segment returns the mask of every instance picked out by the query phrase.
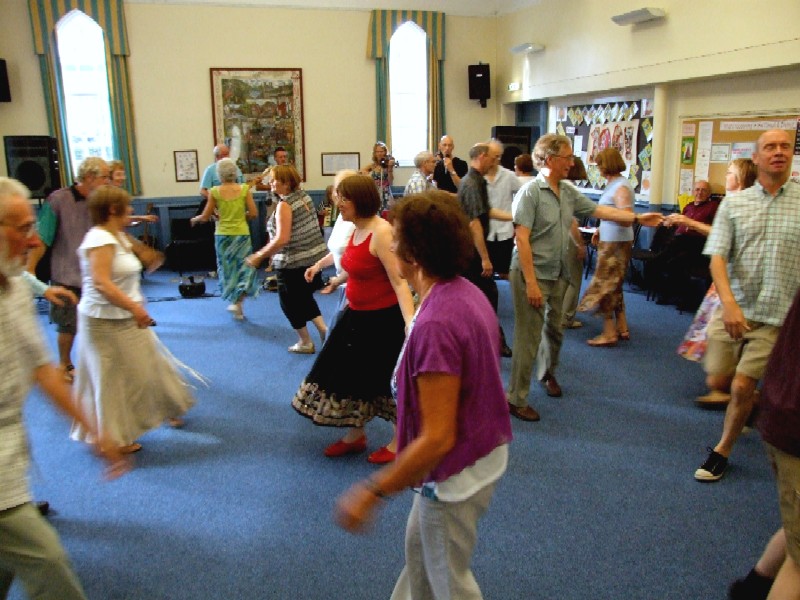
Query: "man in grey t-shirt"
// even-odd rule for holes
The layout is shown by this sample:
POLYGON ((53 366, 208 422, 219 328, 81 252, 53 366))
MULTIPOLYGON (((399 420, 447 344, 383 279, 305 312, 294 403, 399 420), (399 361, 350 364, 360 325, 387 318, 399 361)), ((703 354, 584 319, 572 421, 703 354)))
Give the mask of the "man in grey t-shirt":
POLYGON ((586 197, 566 181, 574 160, 570 138, 548 133, 538 140, 532 153, 535 167, 540 171, 536 178, 524 185, 515 196, 512 207, 516 243, 509 276, 515 312, 515 332, 511 373, 507 394, 511 415, 526 421, 537 421, 540 417, 537 411, 527 404, 534 365, 537 361, 543 332, 547 344, 539 359, 538 375, 550 396, 561 396, 562 390, 555 378, 563 336, 562 321, 563 299, 569 273, 568 250, 571 243, 570 230, 574 218, 592 216, 629 225, 636 221, 649 226, 656 226, 664 219, 660 213, 637 214, 607 206, 599 206, 586 197))

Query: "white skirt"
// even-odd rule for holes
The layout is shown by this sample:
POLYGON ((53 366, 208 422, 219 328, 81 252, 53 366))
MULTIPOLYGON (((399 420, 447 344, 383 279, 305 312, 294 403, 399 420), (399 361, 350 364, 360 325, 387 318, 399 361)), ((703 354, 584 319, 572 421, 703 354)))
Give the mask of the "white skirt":
MULTIPOLYGON (((162 424, 166 419, 179 417, 196 403, 189 385, 179 370, 179 365, 150 328, 140 329, 134 319, 102 319, 89 317, 80 313, 77 342, 77 364, 74 385, 75 397, 86 419, 120 446, 131 444, 144 433, 162 424)), ((96 439, 79 424, 74 423, 71 432, 72 439, 94 443, 96 439)))

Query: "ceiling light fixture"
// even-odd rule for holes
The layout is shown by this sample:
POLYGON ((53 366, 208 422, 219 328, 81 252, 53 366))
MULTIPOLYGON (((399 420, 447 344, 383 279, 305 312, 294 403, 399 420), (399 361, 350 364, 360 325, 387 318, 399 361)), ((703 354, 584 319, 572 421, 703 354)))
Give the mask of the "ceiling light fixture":
POLYGON ((618 25, 623 26, 639 24, 655 20, 663 19, 667 14, 663 9, 650 7, 644 7, 632 11, 611 17, 612 21, 618 25))
POLYGON ((516 54, 525 54, 541 52, 545 49, 545 45, 528 42, 529 43, 523 43, 513 47, 510 49, 511 53, 516 54))

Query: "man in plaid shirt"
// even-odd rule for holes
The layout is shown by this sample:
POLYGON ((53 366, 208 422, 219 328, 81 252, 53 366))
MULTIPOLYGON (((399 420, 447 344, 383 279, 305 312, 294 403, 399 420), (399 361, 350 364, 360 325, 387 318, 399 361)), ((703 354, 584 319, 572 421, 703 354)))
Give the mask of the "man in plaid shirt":
POLYGON ((709 388, 721 390, 731 383, 731 400, 726 411, 721 438, 715 447, 709 449, 709 458, 695 473, 695 480, 707 482, 720 480, 727 468, 728 458, 754 407, 756 384, 762 376, 778 334, 800 284, 800 184, 790 179, 793 154, 793 140, 785 130, 768 130, 759 137, 753 159, 758 169, 758 179, 753 187, 728 196, 717 213, 704 253, 711 257, 710 270, 722 303, 708 325, 708 347, 704 362, 709 388))

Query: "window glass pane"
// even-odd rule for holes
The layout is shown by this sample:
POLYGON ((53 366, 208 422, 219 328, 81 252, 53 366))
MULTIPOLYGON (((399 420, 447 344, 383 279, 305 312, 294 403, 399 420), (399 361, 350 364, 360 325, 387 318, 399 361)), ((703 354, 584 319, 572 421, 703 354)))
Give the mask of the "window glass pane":
POLYGON ((73 11, 61 20, 56 29, 56 33, 63 86, 63 101, 67 127, 69 151, 75 170, 82 160, 90 156, 99 156, 107 160, 115 159, 103 30, 95 21, 80 11, 73 11))
POLYGON ((402 166, 413 166, 414 155, 427 148, 427 66, 426 53, 427 37, 424 31, 414 23, 408 22, 399 27, 392 37, 390 44, 389 71, 390 76, 392 153, 402 166))

